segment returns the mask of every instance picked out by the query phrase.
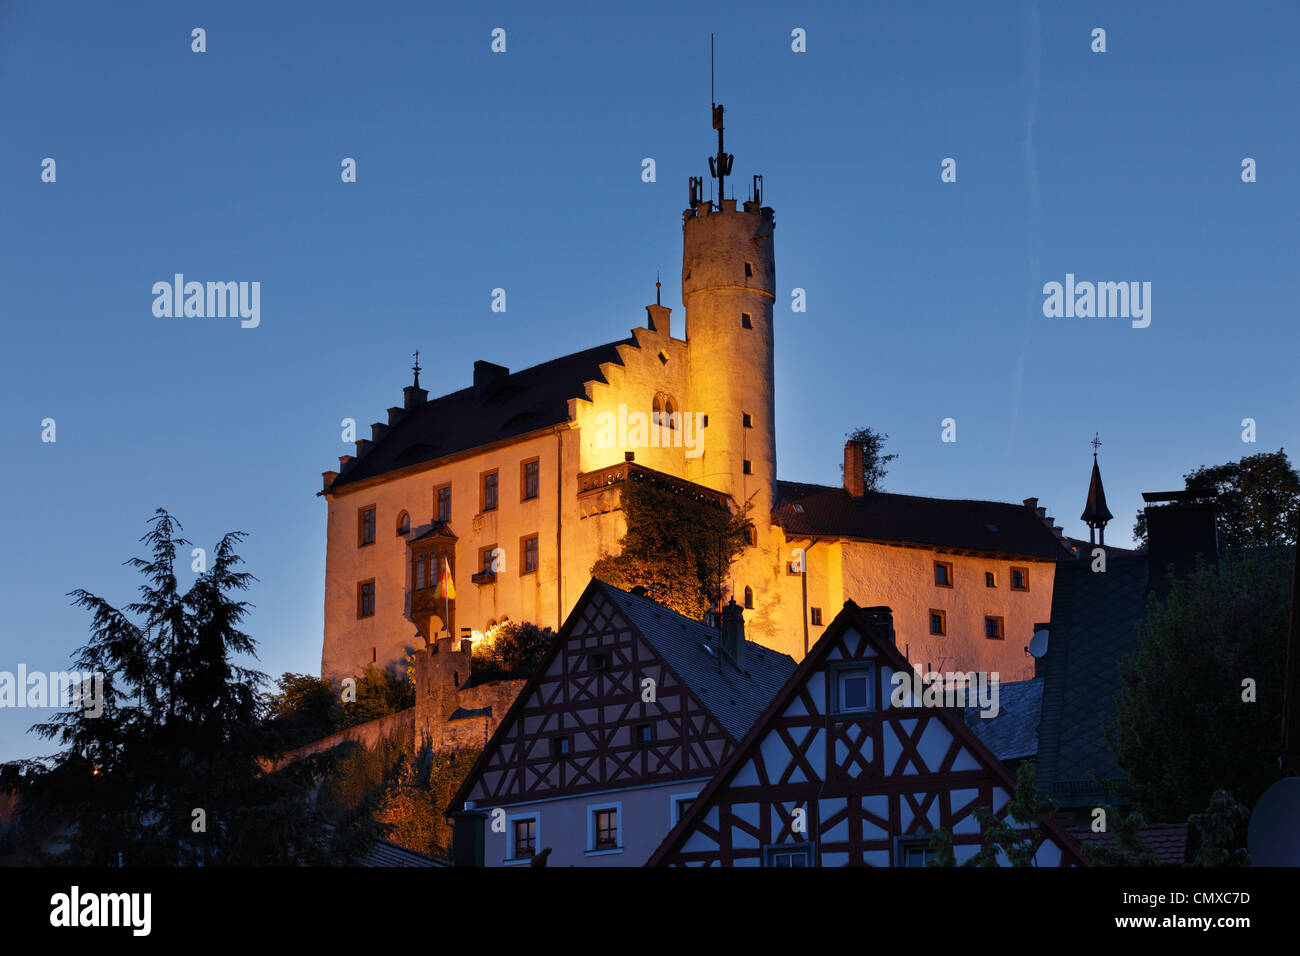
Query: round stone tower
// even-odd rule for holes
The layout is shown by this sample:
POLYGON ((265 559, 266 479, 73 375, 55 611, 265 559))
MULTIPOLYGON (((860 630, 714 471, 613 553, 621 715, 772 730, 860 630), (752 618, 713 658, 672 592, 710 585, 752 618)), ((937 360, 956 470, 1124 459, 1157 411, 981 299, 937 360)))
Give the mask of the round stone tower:
MULTIPOLYGON (((703 456, 687 460, 688 478, 731 495, 739 507, 754 495, 754 519, 763 527, 774 503, 776 472, 773 327, 775 293, 774 210, 762 205, 762 179, 755 175, 753 197, 738 210, 735 198, 721 198, 717 204, 702 199, 702 178, 691 179, 691 206, 684 212, 682 287, 686 334, 689 345, 691 394, 689 411, 708 414, 708 426, 700 431, 703 456)), ((723 151, 722 106, 714 106, 714 128, 718 130, 719 153, 709 161, 721 197, 725 197, 725 177, 730 173, 732 157, 723 151)))

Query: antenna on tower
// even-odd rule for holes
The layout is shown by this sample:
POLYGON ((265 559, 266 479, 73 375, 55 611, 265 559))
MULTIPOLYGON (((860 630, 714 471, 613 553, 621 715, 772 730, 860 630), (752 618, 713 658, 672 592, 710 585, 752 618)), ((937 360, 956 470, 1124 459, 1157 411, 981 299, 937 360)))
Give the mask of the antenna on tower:
POLYGON ((712 178, 716 178, 718 182, 718 199, 719 205, 725 198, 725 178, 731 173, 734 156, 726 153, 724 147, 723 126, 724 107, 714 101, 713 38, 711 33, 710 47, 711 51, 711 104, 713 128, 718 131, 718 156, 709 158, 709 165, 712 178))

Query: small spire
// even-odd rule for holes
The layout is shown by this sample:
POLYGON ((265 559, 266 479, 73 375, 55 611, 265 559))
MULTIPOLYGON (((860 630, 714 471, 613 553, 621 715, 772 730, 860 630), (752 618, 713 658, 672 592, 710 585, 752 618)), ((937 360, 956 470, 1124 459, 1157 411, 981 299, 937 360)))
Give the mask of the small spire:
POLYGON ((661 286, 660 279, 660 274, 657 269, 656 278, 656 305, 661 305, 660 296, 660 290, 661 286))
POLYGON ((1094 461, 1085 508, 1080 520, 1084 521, 1090 529, 1090 543, 1104 545, 1104 527, 1113 517, 1107 507, 1102 480, 1097 459, 1097 450, 1101 445, 1098 433, 1091 442, 1094 449, 1094 461), (1096 539, 1100 536, 1100 542, 1096 539))
POLYGON ((414 354, 415 363, 413 367, 414 377, 414 388, 420 388, 419 375, 421 368, 418 359, 419 352, 417 349, 414 354))

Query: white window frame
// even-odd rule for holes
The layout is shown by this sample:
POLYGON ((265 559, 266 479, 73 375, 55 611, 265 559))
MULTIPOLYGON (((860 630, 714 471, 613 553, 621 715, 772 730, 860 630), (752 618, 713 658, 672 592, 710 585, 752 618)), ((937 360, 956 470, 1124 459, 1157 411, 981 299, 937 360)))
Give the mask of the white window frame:
POLYGON ((694 800, 698 798, 700 791, 690 793, 674 793, 669 796, 669 825, 670 829, 676 825, 687 811, 679 809, 679 803, 684 800, 694 800))
POLYGON ((541 838, 542 832, 540 811, 531 811, 506 816, 506 828, 507 854, 504 861, 506 865, 529 865, 541 851, 541 838), (534 840, 535 846, 534 855, 529 857, 517 857, 515 843, 515 822, 524 820, 534 820, 534 840))
POLYGON ((598 856, 622 853, 625 848, 623 838, 624 819, 621 801, 587 804, 586 809, 587 829, 586 856, 598 856), (609 849, 596 849, 597 830, 596 825, 596 816, 599 811, 615 810, 617 818, 617 846, 609 849))

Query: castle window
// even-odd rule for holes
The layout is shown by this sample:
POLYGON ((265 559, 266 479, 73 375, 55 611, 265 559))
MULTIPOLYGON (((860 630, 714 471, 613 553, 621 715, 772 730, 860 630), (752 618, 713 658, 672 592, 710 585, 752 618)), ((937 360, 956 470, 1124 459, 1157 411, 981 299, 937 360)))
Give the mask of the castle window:
POLYGON ((1004 621, 1002 617, 992 616, 985 616, 985 624, 986 638, 999 640, 1004 639, 1004 621))
POLYGON ((358 517, 358 538, 359 546, 366 546, 374 543, 375 537, 376 507, 372 505, 359 509, 358 517))
POLYGON ((375 611, 375 583, 374 579, 358 583, 358 618, 374 616, 375 611))
POLYGON ((953 563, 936 561, 934 565, 935 582, 936 586, 949 588, 953 587, 953 563))
POLYGON ((658 354, 658 357, 662 364, 667 364, 669 360, 668 357, 664 351, 660 351, 658 354))
POLYGON ((746 586, 744 590, 744 607, 748 609, 753 609, 753 592, 751 587, 746 586))
POLYGON ((751 313, 746 312, 742 312, 742 328, 749 329, 753 329, 751 313))
POLYGON ((415 590, 426 590, 430 582, 429 573, 428 560, 430 556, 425 554, 418 554, 414 556, 414 568, 415 590))
POLYGON ((437 520, 445 523, 450 521, 451 513, 451 487, 449 483, 436 489, 436 512, 437 520))
POLYGON ((524 538, 522 544, 522 573, 529 573, 538 571, 539 557, 539 540, 537 535, 533 535, 524 538))
POLYGON ((747 459, 743 461, 743 473, 747 475, 752 474, 752 462, 747 459))
POLYGON ((472 576, 471 580, 480 584, 495 582, 498 567, 497 560, 500 552, 494 544, 480 549, 479 556, 479 562, 480 572, 472 576))
POLYGON ((746 261, 744 265, 744 273, 746 277, 753 277, 753 267, 751 262, 746 261))
POLYGON ((539 495, 540 473, 540 459, 533 459, 522 463, 521 486, 522 491, 521 500, 536 499, 539 495))
POLYGON ((668 428, 675 430, 680 419, 680 415, 678 407, 675 401, 670 397, 665 400, 665 415, 666 419, 665 423, 668 428))
POLYGON ((663 404, 659 395, 655 395, 652 402, 652 411, 651 422, 652 426, 658 426, 662 424, 663 404))
POLYGON ((1028 574, 1028 568, 1010 568, 1011 574, 1011 590, 1029 591, 1028 574))
POLYGON ((986 588, 997 588, 997 575, 995 571, 986 571, 985 574, 986 588))
POLYGON ((399 515, 398 519, 396 532, 398 536, 403 536, 409 533, 410 529, 410 519, 409 515, 406 511, 402 511, 399 515))
POLYGON ((931 609, 929 612, 930 624, 930 634, 935 635, 942 636, 946 635, 946 612, 940 609, 931 609))
POLYGON ((742 423, 743 427, 748 428, 752 428, 752 417, 750 413, 742 413, 742 423))
POLYGON ((708 427, 708 415, 704 413, 702 420, 702 427, 708 427))
POLYGON ((754 527, 751 525, 747 525, 745 529, 745 538, 746 544, 752 546, 756 545, 756 533, 754 527))
POLYGON ((821 626, 823 622, 822 619, 822 609, 818 607, 810 607, 810 623, 814 626, 821 626))
POLYGON ((481 504, 480 511, 485 512, 496 510, 498 503, 498 471, 483 472, 481 487, 481 504))

